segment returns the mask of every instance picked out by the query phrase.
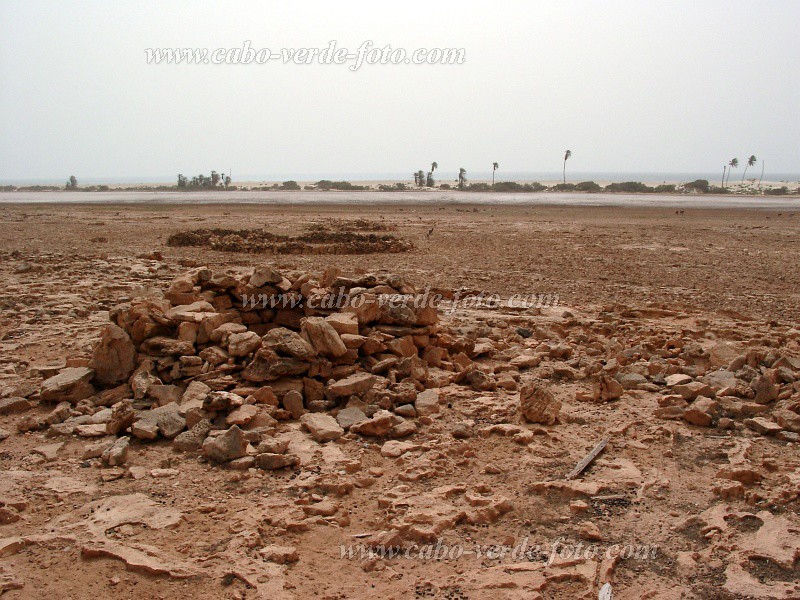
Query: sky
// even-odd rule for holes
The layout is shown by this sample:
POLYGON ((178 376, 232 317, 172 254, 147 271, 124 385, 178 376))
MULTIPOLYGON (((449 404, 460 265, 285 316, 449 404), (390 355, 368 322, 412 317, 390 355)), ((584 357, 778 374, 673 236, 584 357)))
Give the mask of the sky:
POLYGON ((800 3, 795 0, 570 1, 419 2, 153 1, 80 1, 0 0, 0 180, 87 178, 150 178, 224 170, 271 180, 323 173, 333 175, 411 173, 437 161, 443 173, 487 171, 495 160, 504 172, 560 172, 565 149, 571 149, 570 169, 586 172, 717 172, 732 158, 763 157, 772 172, 800 173, 800 37, 800 3), (396 49, 464 48, 463 64, 361 64, 285 64, 279 59, 260 64, 147 64, 147 48, 241 48, 246 40, 254 49, 325 48, 331 41, 353 52, 366 40, 396 49))

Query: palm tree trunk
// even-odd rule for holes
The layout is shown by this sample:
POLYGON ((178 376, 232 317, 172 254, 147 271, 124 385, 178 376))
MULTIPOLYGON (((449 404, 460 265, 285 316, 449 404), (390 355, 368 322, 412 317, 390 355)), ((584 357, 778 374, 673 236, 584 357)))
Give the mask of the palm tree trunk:
POLYGON ((744 183, 745 178, 746 174, 749 164, 746 164, 744 170, 742 179, 742 183, 744 183))
POLYGON ((492 177, 492 186, 494 186, 495 178, 495 173, 493 168, 492 177))
POLYGON ((758 188, 760 191, 763 178, 765 166, 765 162, 766 161, 762 160, 762 170, 761 175, 759 181, 758 188))
POLYGON ((565 176, 566 158, 564 161, 562 175, 563 182, 564 184, 566 183, 565 176))
POLYGON ((725 175, 727 170, 727 166, 724 166, 723 168, 722 185, 723 190, 725 187, 725 175))

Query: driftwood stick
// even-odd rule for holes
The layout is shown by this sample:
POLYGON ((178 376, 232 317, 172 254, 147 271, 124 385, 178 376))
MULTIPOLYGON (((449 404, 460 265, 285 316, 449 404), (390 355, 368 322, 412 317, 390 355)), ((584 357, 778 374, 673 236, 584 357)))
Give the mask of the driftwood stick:
POLYGON ((610 438, 603 438, 575 467, 575 468, 566 475, 565 479, 570 480, 579 476, 597 457, 605 448, 610 438))

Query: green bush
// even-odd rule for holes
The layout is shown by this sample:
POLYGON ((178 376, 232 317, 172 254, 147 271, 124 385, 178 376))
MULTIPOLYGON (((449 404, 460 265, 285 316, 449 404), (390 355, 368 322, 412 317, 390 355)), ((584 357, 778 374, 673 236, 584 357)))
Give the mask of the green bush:
POLYGON ((501 192, 505 193, 510 192, 538 192, 547 189, 546 187, 537 182, 526 184, 520 184, 516 182, 497 182, 491 189, 496 192, 501 192))
POLYGON ((282 191, 283 190, 299 190, 302 188, 301 187, 297 182, 293 180, 288 180, 290 181, 284 181, 281 186, 282 191))
POLYGON ((605 187, 605 191, 610 192, 637 193, 651 193, 655 191, 655 188, 650 187, 640 182, 636 182, 628 181, 630 182, 611 183, 605 187))
POLYGON ((702 193, 709 193, 710 186, 709 185, 709 180, 699 179, 692 182, 687 183, 683 184, 683 189, 686 191, 696 191, 702 193))
POLYGON ((731 193, 730 189, 716 186, 711 186, 707 191, 706 193, 715 194, 727 194, 731 193))
POLYGON ((662 184, 655 187, 655 193, 672 193, 676 192, 676 185, 672 184, 662 184))
POLYGON ((594 181, 587 181, 579 183, 575 186, 576 191, 587 192, 598 192, 602 190, 602 187, 594 181))
POLYGON ((368 189, 368 187, 356 185, 346 181, 339 181, 321 180, 316 183, 316 188, 320 190, 329 190, 352 191, 362 191, 368 189))
POLYGON ((575 191, 576 189, 575 184, 569 183, 560 183, 549 188, 552 191, 560 191, 564 192, 569 191, 575 191))
POLYGON ((782 195, 786 195, 789 193, 789 189, 786 185, 778 188, 773 188, 765 190, 765 194, 770 195, 777 196, 782 195))

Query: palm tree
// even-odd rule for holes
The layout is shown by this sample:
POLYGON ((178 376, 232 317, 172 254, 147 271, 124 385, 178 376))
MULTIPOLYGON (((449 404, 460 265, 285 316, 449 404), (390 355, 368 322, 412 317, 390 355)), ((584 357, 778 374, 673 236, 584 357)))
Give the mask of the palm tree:
POLYGON ((744 183, 745 178, 748 167, 751 167, 755 165, 757 161, 757 159, 755 155, 751 155, 748 160, 745 167, 742 179, 742 183, 744 183))
POLYGON ((761 175, 759 179, 758 188, 760 191, 764 174, 765 166, 765 162, 762 158, 762 168, 761 175))
POLYGON ((429 187, 434 187, 435 182, 434 181, 433 177, 433 173, 438 166, 438 163, 434 161, 434 162, 431 163, 431 169, 428 174, 427 176, 427 180, 426 185, 429 187))
POLYGON ((425 174, 423 170, 419 170, 417 176, 418 174, 418 185, 421 187, 425 185, 425 174))
POLYGON ((497 162, 493 162, 492 179, 492 186, 494 186, 495 180, 495 171, 499 168, 499 164, 497 162))
POLYGON ((433 173, 438 167, 438 162, 435 161, 431 163, 431 173, 433 173))
POLYGON ((414 172, 414 177, 415 185, 419 185, 419 174, 418 172, 414 172))
POLYGON ((459 169, 458 180, 458 186, 461 190, 462 189, 466 186, 466 171, 463 167, 459 169))
POLYGON ((734 168, 738 168, 738 158, 734 158, 727 164, 730 168, 729 172, 728 173, 728 179, 729 181, 730 174, 734 168))
POLYGON ((724 190, 725 187, 725 178, 727 170, 727 165, 724 165, 723 168, 723 173, 721 185, 724 190))
POLYGON ((563 174, 562 172, 563 178, 563 183, 566 183, 565 175, 566 161, 570 158, 572 154, 571 150, 566 150, 565 152, 564 159, 563 174))

